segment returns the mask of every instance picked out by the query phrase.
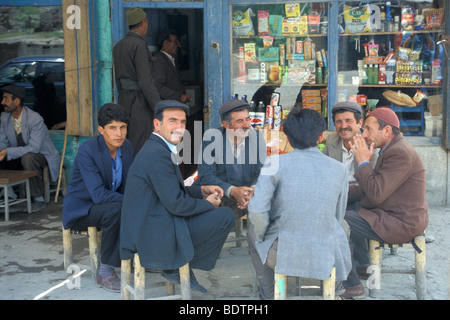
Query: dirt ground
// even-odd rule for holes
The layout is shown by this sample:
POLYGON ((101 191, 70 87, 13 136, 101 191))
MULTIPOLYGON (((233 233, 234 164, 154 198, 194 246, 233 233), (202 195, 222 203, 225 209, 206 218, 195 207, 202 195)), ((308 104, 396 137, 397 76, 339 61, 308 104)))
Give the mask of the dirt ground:
MULTIPOLYGON (((120 294, 106 291, 95 286, 92 281, 90 271, 86 271, 80 276, 79 289, 72 288, 67 283, 68 276, 64 270, 61 223, 62 200, 56 204, 52 203, 44 210, 30 215, 19 212, 10 213, 10 221, 4 222, 4 214, 0 213, 0 300, 120 300, 120 294)), ((215 269, 208 271, 195 271, 198 281, 207 288, 208 294, 203 294, 193 291, 192 298, 196 300, 253 300, 258 298, 253 291, 254 273, 246 242, 240 247, 236 247, 234 242, 226 242, 215 269)), ((433 300, 448 300, 450 241, 450 207, 432 207, 429 209, 430 221, 426 236, 434 240, 426 246, 427 270, 427 298, 433 300)), ((380 294, 376 299, 369 297, 367 289, 365 300, 416 300, 414 274, 382 274, 380 294)), ((414 254, 412 249, 399 249, 397 255, 391 255, 389 249, 384 249, 383 254, 383 268, 391 268, 414 267, 414 254)), ((74 236, 73 244, 76 263, 82 271, 89 264, 87 240, 86 236, 74 236)), ((303 289, 302 294, 319 298, 318 281, 304 279, 300 284, 309 286, 313 289, 303 289)), ((146 297, 150 298, 165 294, 165 288, 146 290, 146 297)), ((288 278, 288 295, 294 295, 296 283, 295 278, 288 278)), ((161 281, 161 276, 153 273, 146 273, 148 282, 161 281)), ((366 286, 364 279, 362 283, 366 286)))

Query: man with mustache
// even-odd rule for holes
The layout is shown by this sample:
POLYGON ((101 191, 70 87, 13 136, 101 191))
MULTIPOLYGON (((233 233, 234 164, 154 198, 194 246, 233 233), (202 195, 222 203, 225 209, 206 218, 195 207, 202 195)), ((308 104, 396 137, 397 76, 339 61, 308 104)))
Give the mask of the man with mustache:
MULTIPOLYGON (((202 160, 198 167, 199 184, 206 185, 212 184, 220 186, 225 191, 225 196, 222 201, 222 205, 229 206, 233 211, 235 215, 236 230, 237 232, 236 237, 240 235, 240 220, 243 215, 247 214, 248 203, 253 196, 254 188, 267 154, 265 141, 261 133, 255 130, 251 127, 249 114, 249 107, 248 103, 242 100, 232 100, 220 106, 219 111, 222 123, 222 127, 218 129, 222 138, 221 143, 223 147, 220 151, 216 150, 211 155, 214 159, 214 163, 209 164, 202 160)), ((202 151, 204 156, 211 143, 219 144, 217 140, 211 141, 203 141, 202 151)))
MULTIPOLYGON (((216 185, 201 186, 195 185, 186 188, 177 162, 177 146, 181 141, 186 125, 186 118, 190 108, 186 104, 173 100, 164 100, 157 103, 155 107, 154 131, 136 156, 130 168, 123 204, 120 236, 121 248, 120 254, 122 260, 131 259, 136 251, 139 255, 141 264, 145 268, 163 271, 162 276, 172 283, 179 283, 178 269, 188 262, 191 269, 210 270, 214 267, 223 245, 232 226, 233 214, 229 208, 219 206, 224 191, 216 185)), ((199 284, 191 270, 190 274, 191 288, 203 293, 207 292, 206 288, 199 284)))
POLYGON ((23 105, 25 97, 25 88, 14 84, 9 84, 0 88, 0 90, 3 94, 2 105, 3 111, 0 122, 0 169, 21 170, 26 170, 37 171, 38 175, 30 179, 30 188, 32 199, 32 212, 36 212, 46 206, 43 196, 45 191, 43 176, 43 169, 48 165, 50 174, 52 181, 56 181, 58 177, 60 161, 60 156, 51 139, 47 128, 44 123, 43 119, 39 114, 23 105))
MULTIPOLYGON (((357 182, 354 176, 358 165, 351 147, 353 143, 353 139, 357 134, 361 134, 363 122, 363 112, 361 106, 355 102, 346 101, 335 104, 332 109, 332 118, 335 125, 336 132, 329 135, 323 153, 342 163, 347 167, 349 188, 350 191, 357 186, 357 182)), ((366 270, 369 264, 369 258, 367 252, 368 244, 366 240, 359 242, 360 238, 354 240, 355 245, 354 258, 357 262, 357 268, 358 272, 362 278, 367 278, 366 270)), ((358 210, 360 207, 360 200, 352 201, 349 199, 347 206, 347 210, 358 210)), ((372 167, 374 167, 378 157, 378 149, 375 149, 373 157, 370 162, 372 167)))

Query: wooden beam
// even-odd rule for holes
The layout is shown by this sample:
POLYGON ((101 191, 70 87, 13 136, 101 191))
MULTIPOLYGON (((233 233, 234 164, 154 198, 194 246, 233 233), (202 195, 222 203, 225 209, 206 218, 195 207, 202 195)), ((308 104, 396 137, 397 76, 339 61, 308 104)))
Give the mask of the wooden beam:
POLYGON ((92 108, 93 105, 92 100, 91 53, 89 37, 89 0, 62 0, 64 43, 66 86, 67 129, 68 135, 83 136, 93 136, 92 108))

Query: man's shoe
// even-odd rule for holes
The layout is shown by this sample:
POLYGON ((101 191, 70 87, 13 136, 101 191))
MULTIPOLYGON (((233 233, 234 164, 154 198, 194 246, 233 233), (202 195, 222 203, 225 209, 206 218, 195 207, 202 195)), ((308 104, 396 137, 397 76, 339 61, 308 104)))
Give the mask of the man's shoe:
MULTIPOLYGON (((32 201, 31 206, 31 212, 36 212, 46 207, 46 203, 43 201, 32 201)), ((25 207, 23 210, 24 213, 28 213, 28 207, 25 207)))
POLYGON ((114 272, 110 274, 103 277, 101 277, 98 273, 97 275, 97 279, 96 283, 98 287, 101 287, 109 291, 114 292, 120 292, 121 290, 121 281, 114 272))
MULTIPOLYGON (((173 284, 180 284, 180 278, 179 271, 177 270, 164 270, 161 274, 162 277, 173 284)), ((192 290, 195 290, 201 293, 207 293, 207 289, 203 287, 203 286, 199 284, 192 270, 190 270, 190 286, 192 290)))
POLYGON ((362 284, 359 284, 359 285, 352 287, 346 288, 344 293, 340 295, 340 298, 344 300, 359 299, 361 299, 365 297, 365 293, 364 288, 362 284))

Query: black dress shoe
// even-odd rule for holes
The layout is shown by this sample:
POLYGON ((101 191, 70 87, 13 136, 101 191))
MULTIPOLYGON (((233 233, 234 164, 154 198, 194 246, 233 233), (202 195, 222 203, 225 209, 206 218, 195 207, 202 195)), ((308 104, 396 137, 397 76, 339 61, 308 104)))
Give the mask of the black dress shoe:
MULTIPOLYGON (((174 284, 180 284, 180 277, 178 269, 174 270, 164 270, 161 274, 161 276, 171 283, 174 284)), ((203 287, 203 286, 199 284, 192 270, 190 270, 190 286, 192 290, 195 290, 201 293, 207 293, 207 289, 203 287)))

